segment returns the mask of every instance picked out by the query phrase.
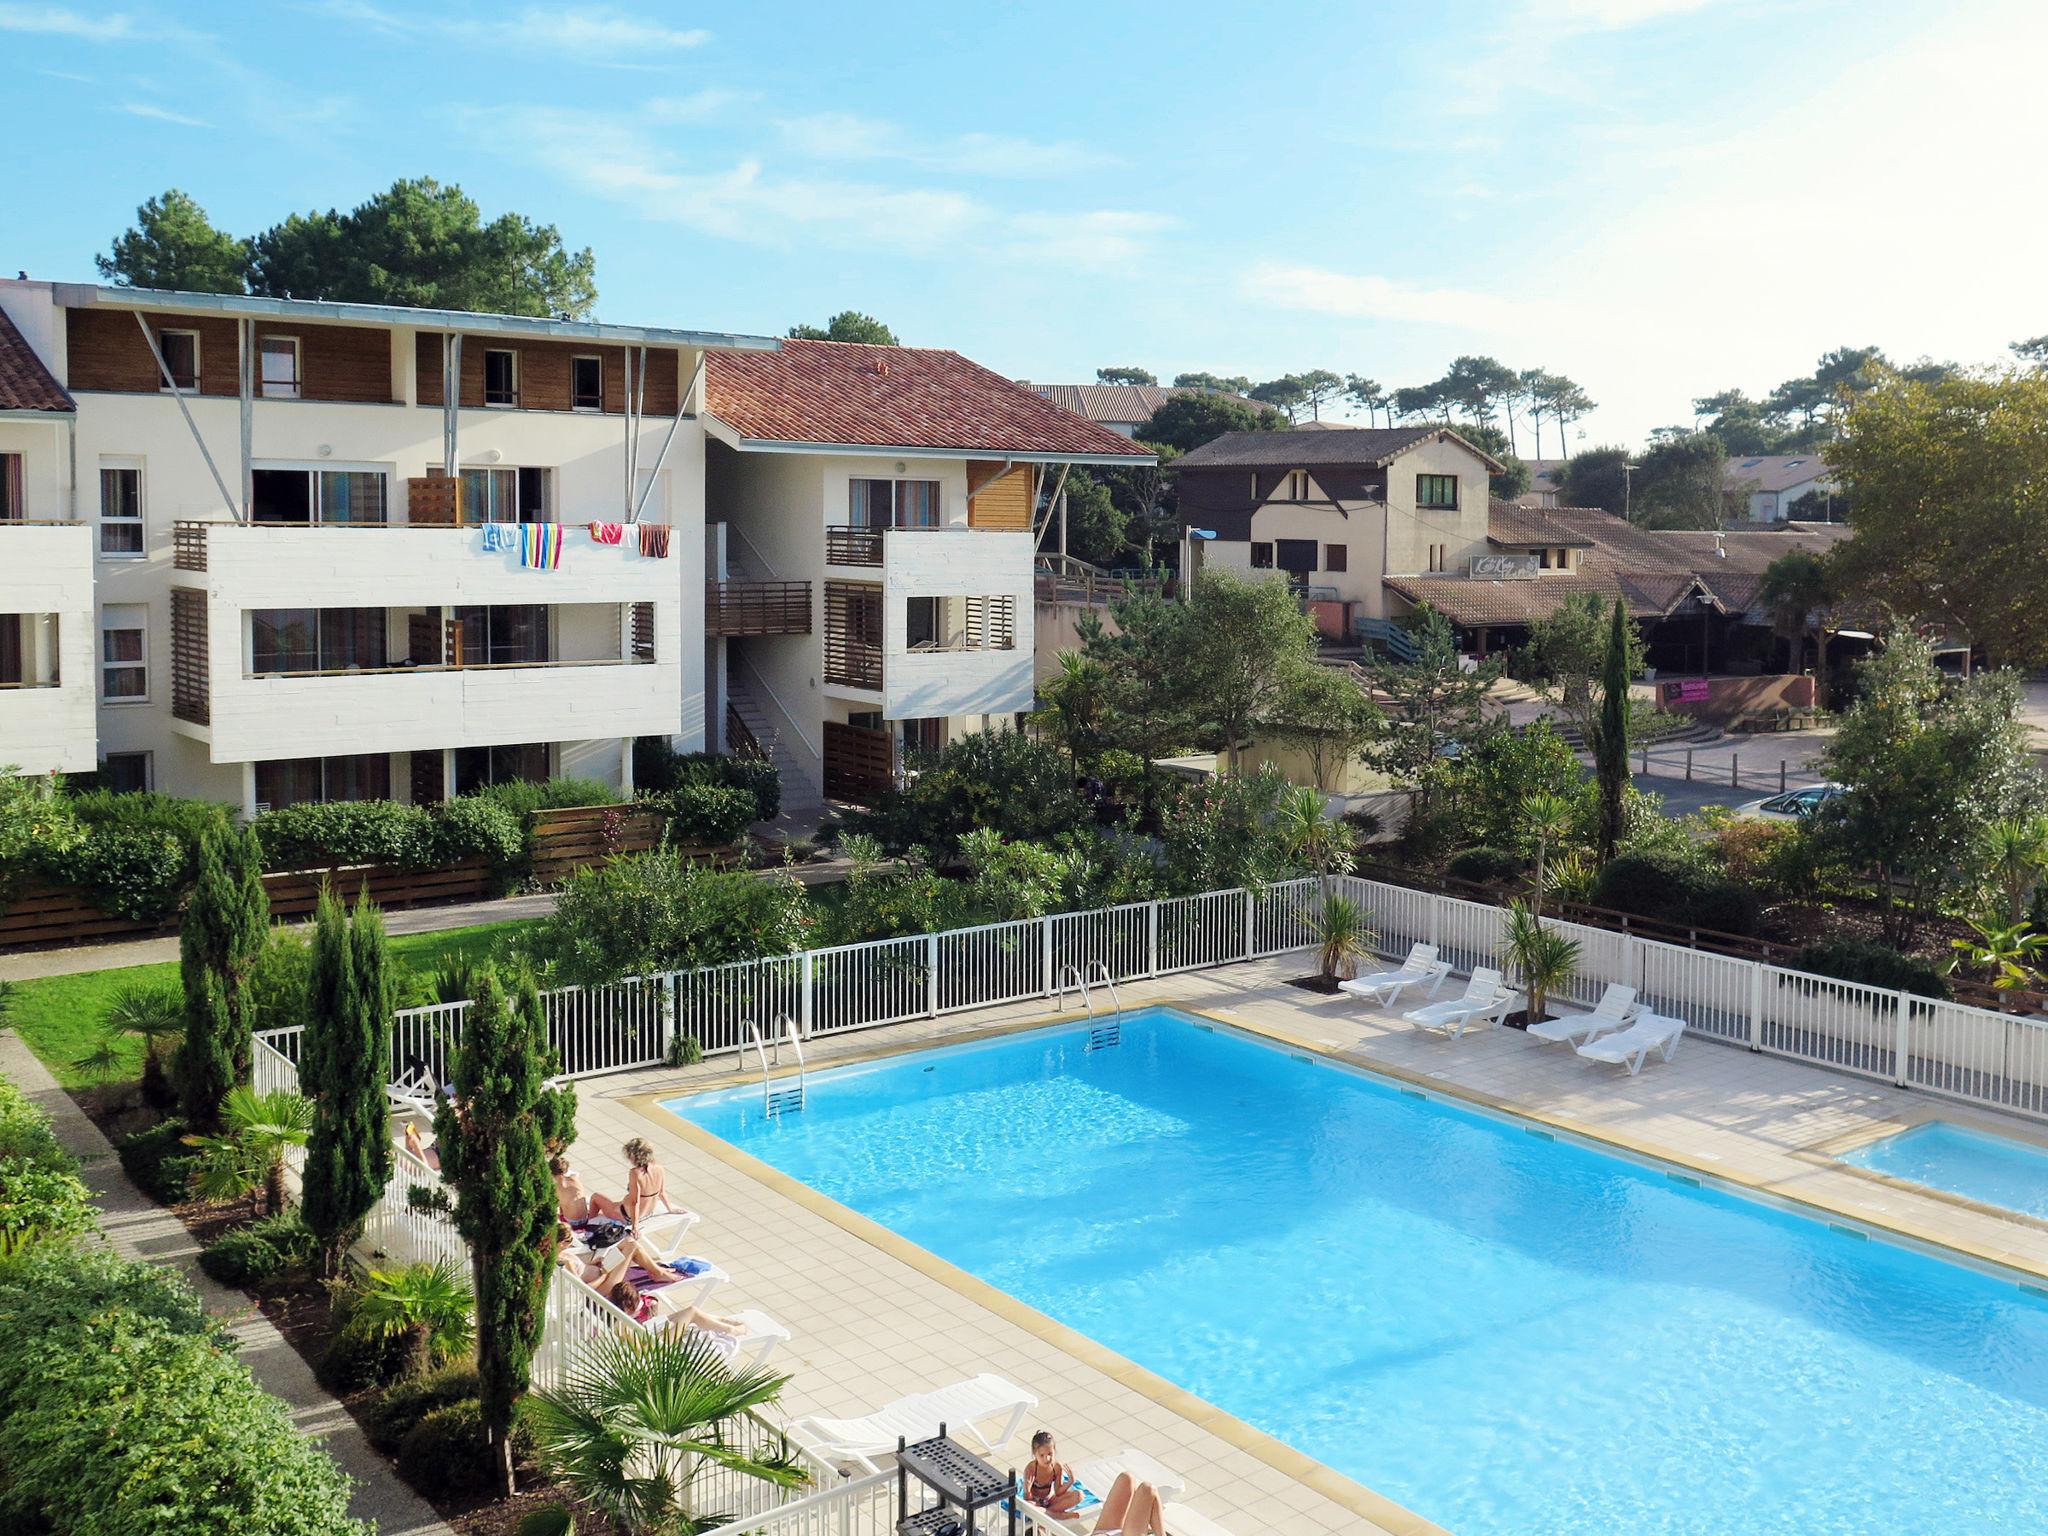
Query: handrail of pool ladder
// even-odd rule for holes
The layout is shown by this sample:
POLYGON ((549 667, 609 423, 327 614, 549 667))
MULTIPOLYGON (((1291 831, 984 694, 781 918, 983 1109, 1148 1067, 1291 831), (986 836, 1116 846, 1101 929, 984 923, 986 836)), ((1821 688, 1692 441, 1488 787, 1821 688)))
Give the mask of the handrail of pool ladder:
POLYGON ((1074 989, 1079 995, 1091 1024, 1095 1012, 1088 981, 1077 964, 1069 964, 1060 970, 1055 991, 1055 1010, 1063 1008, 1070 978, 1074 989))
POLYGON ((770 1029, 779 1029, 776 1038, 778 1057, 781 1040, 785 1033, 798 1055, 797 1084, 795 1088, 775 1089, 763 1034, 751 1016, 741 1020, 753 1045, 761 1073, 764 1117, 770 1117, 791 1110, 801 1110, 804 1106, 807 1093, 807 1083, 802 1051, 794 1022, 787 1014, 779 1015, 770 1029))
POLYGON ((1098 970, 1101 974, 1101 982, 1109 992, 1113 1013, 1121 1013, 1121 1002, 1112 976, 1106 962, 1099 959, 1091 962, 1086 975, 1091 978, 1098 970))
POLYGON ((782 1035, 792 1047, 797 1059, 797 1107, 801 1108, 807 1099, 807 1068, 798 1025, 794 1017, 786 1012, 777 1016, 776 1023, 781 1026, 782 1035))

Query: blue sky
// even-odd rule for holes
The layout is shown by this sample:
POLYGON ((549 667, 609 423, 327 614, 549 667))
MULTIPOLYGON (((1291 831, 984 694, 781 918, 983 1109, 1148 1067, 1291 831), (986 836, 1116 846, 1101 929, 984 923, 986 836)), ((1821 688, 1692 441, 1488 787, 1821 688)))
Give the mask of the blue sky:
POLYGON ((1106 362, 1265 376, 1318 365, 1398 384, 1427 381, 1463 351, 1570 373, 1601 403, 1584 440, 1628 438, 1689 416, 1690 397, 1733 384, 1760 393, 1838 343, 1990 363, 2013 338, 2048 332, 2047 217, 2035 185, 2048 137, 2037 74, 2048 49, 2048 6, 1988 0, 1943 5, 1887 0, 1506 0, 1499 4, 815 5, 432 5, 356 0, 248 6, 0 0, 0 50, 14 65, 0 117, 13 152, 0 188, 0 266, 79 280, 144 197, 176 184, 239 233, 298 209, 349 205, 405 174, 457 181, 492 214, 513 207, 596 249, 603 318, 775 333, 847 306, 881 315, 909 342, 950 346, 1016 377, 1078 381, 1106 362))

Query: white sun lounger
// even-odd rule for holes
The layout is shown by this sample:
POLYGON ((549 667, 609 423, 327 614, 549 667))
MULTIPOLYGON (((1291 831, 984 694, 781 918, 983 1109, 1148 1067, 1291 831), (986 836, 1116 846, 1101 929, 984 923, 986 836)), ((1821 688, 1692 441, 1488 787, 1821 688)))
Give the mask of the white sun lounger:
POLYGON ((1576 1046, 1578 1054, 1591 1060, 1625 1066, 1631 1076, 1638 1075, 1651 1052, 1659 1052, 1664 1061, 1669 1062, 1686 1027, 1685 1021, 1667 1016, 1644 1013, 1626 1029, 1576 1046))
POLYGON ((789 1427, 790 1438, 826 1463, 852 1463, 871 1473, 880 1470, 875 1458, 894 1455, 900 1438, 913 1442, 935 1436, 943 1423, 954 1436, 966 1436, 993 1455, 1018 1432, 1026 1414, 1038 1405, 1038 1398, 996 1375, 982 1374, 933 1391, 910 1394, 859 1418, 843 1419, 809 1416, 794 1420, 789 1427), (982 1430, 982 1421, 998 1421, 993 1434, 982 1430))
POLYGON ((1394 1006, 1402 992, 1410 986, 1428 983, 1424 997, 1433 997, 1451 970, 1450 962, 1438 960, 1438 946, 1418 942, 1412 946, 1409 954, 1399 968, 1377 972, 1340 982, 1339 991, 1388 1007, 1394 1006))
POLYGON ((1167 1531, 1173 1536, 1233 1536, 1228 1529, 1212 1519, 1180 1504, 1165 1502, 1162 1511, 1167 1531))
POLYGON ((1500 970, 1480 966, 1473 971, 1464 995, 1458 999, 1429 1004, 1404 1014, 1403 1018, 1420 1028, 1441 1033, 1455 1040, 1475 1025, 1494 1025, 1504 1016, 1518 994, 1503 985, 1500 970))
POLYGON ((712 1340, 726 1356, 728 1364, 761 1370, 780 1345, 789 1341, 792 1337, 788 1329, 761 1311, 749 1309, 730 1314, 746 1326, 744 1335, 731 1335, 694 1327, 688 1331, 699 1337, 712 1340))
POLYGON ((420 1115, 430 1126, 435 1118, 438 1086, 431 1072, 424 1065, 416 1064, 405 1069, 386 1085, 386 1094, 393 1112, 420 1115))
POLYGON ((679 1258, 685 1237, 701 1218, 696 1213, 682 1208, 672 1208, 651 1214, 642 1221, 635 1234, 665 1261, 679 1258))
POLYGON ((1186 1491, 1184 1480, 1142 1451, 1127 1447, 1114 1454, 1073 1465, 1074 1475, 1088 1496, 1072 1513, 1059 1517, 1038 1506, 1020 1505, 1026 1524, 1033 1530, 1068 1533, 1091 1532, 1105 1499, 1120 1474, 1128 1473, 1135 1483, 1151 1483, 1163 1499, 1181 1497, 1186 1491))
POLYGON ((1544 1041, 1578 1044, 1625 1028, 1635 1020, 1639 1011, 1634 987, 1610 983, 1591 1012, 1531 1023, 1527 1032, 1533 1038, 1544 1041))

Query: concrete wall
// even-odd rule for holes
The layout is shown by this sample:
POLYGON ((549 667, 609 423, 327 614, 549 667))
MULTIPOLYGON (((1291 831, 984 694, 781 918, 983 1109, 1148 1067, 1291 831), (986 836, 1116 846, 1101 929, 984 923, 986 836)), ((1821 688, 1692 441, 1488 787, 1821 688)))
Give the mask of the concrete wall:
POLYGON ((96 763, 95 703, 98 673, 93 619, 91 529, 78 524, 51 525, 0 525, 0 614, 55 615, 54 656, 46 654, 51 631, 39 624, 24 657, 24 676, 56 677, 56 685, 0 688, 0 767, 31 773, 91 771, 96 763))

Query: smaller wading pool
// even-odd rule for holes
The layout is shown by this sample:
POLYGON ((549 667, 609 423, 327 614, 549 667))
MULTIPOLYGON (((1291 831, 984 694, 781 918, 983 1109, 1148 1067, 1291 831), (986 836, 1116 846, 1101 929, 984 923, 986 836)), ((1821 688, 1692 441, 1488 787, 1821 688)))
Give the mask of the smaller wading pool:
POLYGON ((1937 1120, 1842 1153, 1840 1161, 1888 1176, 2042 1220, 2048 1220, 2048 1149, 1937 1120))

